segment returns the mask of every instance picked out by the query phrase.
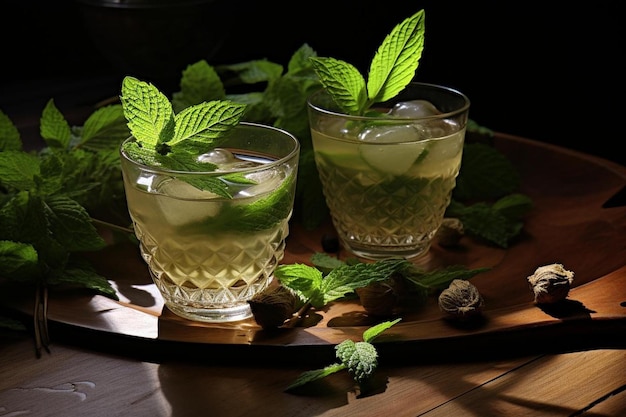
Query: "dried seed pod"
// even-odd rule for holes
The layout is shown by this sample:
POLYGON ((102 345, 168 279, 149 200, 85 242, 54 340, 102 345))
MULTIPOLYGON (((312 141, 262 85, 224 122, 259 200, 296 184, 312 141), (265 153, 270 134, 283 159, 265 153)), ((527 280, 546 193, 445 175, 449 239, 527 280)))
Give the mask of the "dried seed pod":
POLYGON ((464 230, 462 222, 457 218, 444 218, 441 225, 436 233, 435 238, 439 245, 443 247, 452 247, 457 245, 464 234, 464 230))
POLYGON ((530 287, 534 293, 534 301, 539 304, 544 304, 555 303, 566 298, 570 290, 573 279, 574 273, 565 269, 562 264, 557 263, 538 267, 535 271, 533 275, 527 277, 530 287))
POLYGON ((251 299, 248 302, 250 306, 256 322, 265 329, 279 327, 284 323, 286 319, 290 318, 296 310, 298 300, 296 295, 286 287, 281 285, 277 286, 272 286, 257 294, 251 299))
POLYGON ((448 288, 442 291, 438 299, 440 309, 452 317, 462 319, 466 319, 481 314, 484 303, 483 299, 476 286, 464 279, 454 279, 450 284, 448 288))
POLYGON ((368 314, 375 316, 389 316, 394 314, 400 298, 399 293, 400 290, 397 286, 396 280, 392 278, 386 281, 373 283, 361 288, 356 289, 356 292, 359 297, 361 304, 368 314))

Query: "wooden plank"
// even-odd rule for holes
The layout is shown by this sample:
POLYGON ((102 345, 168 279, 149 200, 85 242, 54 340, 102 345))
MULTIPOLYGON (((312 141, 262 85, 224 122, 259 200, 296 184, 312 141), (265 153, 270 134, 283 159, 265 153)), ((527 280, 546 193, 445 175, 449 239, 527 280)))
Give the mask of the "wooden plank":
MULTIPOLYGON (((530 364, 503 374, 499 377, 482 385, 454 400, 428 412, 424 416, 429 417, 466 415, 489 416, 505 415, 530 417, 569 416, 573 415, 602 399, 607 395, 626 384, 626 350, 600 350, 573 353, 556 356, 551 355, 542 357, 530 364)), ((611 411, 624 409, 623 405, 612 403, 605 406, 611 411)), ((617 417, 621 414, 606 414, 617 417)), ((591 409, 591 413, 598 409, 591 409)))

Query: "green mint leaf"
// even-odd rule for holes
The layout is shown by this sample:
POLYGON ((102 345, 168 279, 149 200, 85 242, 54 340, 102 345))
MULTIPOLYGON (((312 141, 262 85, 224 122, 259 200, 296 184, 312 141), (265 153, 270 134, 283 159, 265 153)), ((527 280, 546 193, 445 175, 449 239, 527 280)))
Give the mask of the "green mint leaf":
POLYGON ((260 83, 271 83, 280 78, 283 73, 283 66, 265 59, 242 62, 234 64, 217 66, 217 70, 224 82, 226 87, 245 84, 250 85, 260 83))
POLYGON ((6 200, 0 208, 0 239, 19 242, 36 244, 47 236, 47 226, 42 203, 41 198, 32 195, 27 191, 20 191, 6 200))
POLYGON ((283 286, 290 288, 302 301, 307 302, 313 298, 319 298, 320 290, 323 278, 322 272, 315 268, 304 264, 292 264, 290 265, 279 265, 276 269, 274 274, 283 286))
POLYGON ((367 93, 365 80, 356 67, 344 61, 333 58, 325 57, 310 57, 314 69, 318 75, 323 86, 329 93, 341 110, 349 114, 362 114, 367 104, 367 93))
POLYGON ((174 114, 172 106, 168 98, 153 85, 139 80, 133 77, 128 76, 123 79, 121 94, 122 107, 131 133, 140 143, 149 148, 156 149, 159 145, 172 139, 174 135, 174 114))
POLYGON ((371 343, 375 339, 383 332, 396 324, 403 319, 399 318, 392 321, 388 321, 382 322, 374 326, 367 329, 363 334, 363 341, 371 343))
POLYGON ((39 159, 36 155, 20 151, 7 150, 0 153, 0 184, 20 190, 29 190, 35 186, 34 177, 40 173, 40 163, 39 159))
POLYGON ((88 117, 83 126, 81 132, 81 136, 79 141, 79 145, 86 149, 90 149, 98 151, 105 149, 117 149, 122 141, 130 136, 122 106, 118 104, 103 107, 98 109, 88 117))
POLYGON ((313 297, 310 301, 314 307, 319 308, 330 302, 344 297, 348 294, 352 293, 358 288, 364 287, 374 282, 383 281, 390 278, 391 275, 397 272, 403 271, 411 265, 406 259, 389 259, 380 261, 373 263, 359 263, 352 265, 347 265, 341 266, 331 271, 324 279, 321 284, 321 298, 317 297, 313 297))
POLYGON ((119 300, 118 295, 107 279, 100 275, 88 264, 84 262, 73 262, 66 268, 53 271, 47 279, 48 285, 61 285, 71 287, 78 287, 93 290, 114 300, 119 300))
POLYGON ((91 219, 85 209, 80 204, 69 198, 62 196, 53 196, 45 200, 46 206, 46 215, 51 235, 58 242, 69 251, 88 251, 101 249, 105 246, 105 242, 92 224, 91 219))
POLYGON ((533 206, 533 202, 528 196, 521 194, 511 194, 504 197, 495 202, 492 206, 493 209, 498 211, 508 218, 514 220, 520 219, 530 212, 533 206))
POLYGON ((23 146, 19 132, 14 124, 11 120, 5 113, 0 110, 0 151, 4 151, 11 150, 18 151, 22 150, 23 146))
POLYGON ((309 58, 318 56, 317 54, 307 43, 301 45, 291 57, 288 63, 287 70, 287 74, 297 76, 304 75, 308 77, 309 74, 314 75, 311 62, 309 58))
POLYGON ((385 39, 377 51, 371 63, 367 83, 368 98, 371 103, 384 102, 396 96, 413 78, 417 69, 423 51, 425 27, 424 22, 424 10, 421 10, 397 25, 385 39))
POLYGON ((0 240, 0 277, 9 277, 15 280, 20 280, 29 279, 39 274, 38 263, 38 255, 35 249, 31 244, 2 240, 0 240))
POLYGON ((324 274, 328 274, 332 270, 341 266, 345 265, 345 263, 337 258, 329 255, 329 254, 321 252, 315 252, 311 257, 311 263, 324 274))
POLYGON ((175 118, 175 133, 173 139, 167 142, 172 148, 179 147, 187 147, 194 146, 203 148, 205 152, 218 146, 225 135, 231 128, 237 125, 243 114, 246 107, 245 105, 225 100, 223 101, 212 101, 189 107, 177 114, 175 118))
POLYGON ((216 100, 221 100, 225 98, 225 90, 222 82, 217 72, 214 67, 208 64, 206 60, 201 60, 190 65, 183 71, 180 83, 181 90, 172 94, 172 104, 174 109, 177 113, 181 111, 185 108, 205 102, 216 100))
POLYGON ((468 234, 481 238, 503 248, 507 248, 510 240, 518 235, 521 231, 523 227, 523 222, 515 219, 508 218, 505 214, 483 202, 477 203, 470 206, 465 206, 458 202, 452 201, 447 211, 451 217, 457 217, 462 221, 464 229, 468 234))
POLYGON ((47 103, 43 111, 40 123, 40 134, 49 147, 66 149, 69 145, 71 138, 71 129, 67 121, 55 105, 52 99, 47 102, 47 103))
POLYGON ((423 271, 418 272, 414 271, 405 275, 408 280, 417 286, 429 291, 443 290, 448 287, 450 283, 455 279, 461 279, 468 280, 480 273, 488 271, 491 268, 481 268, 469 269, 465 266, 453 265, 442 269, 425 272, 423 271))
POLYGON ((513 192, 519 187, 521 181, 518 173, 509 160, 501 153, 491 146, 480 143, 465 144, 461 164, 460 172, 456 181, 456 186, 453 192, 453 198, 460 201, 481 200, 487 200, 504 196, 513 192))
POLYGON ((337 372, 346 369, 346 366, 343 364, 332 364, 321 369, 308 371, 304 372, 292 383, 287 387, 286 387, 284 391, 290 391, 313 381, 318 380, 337 372))

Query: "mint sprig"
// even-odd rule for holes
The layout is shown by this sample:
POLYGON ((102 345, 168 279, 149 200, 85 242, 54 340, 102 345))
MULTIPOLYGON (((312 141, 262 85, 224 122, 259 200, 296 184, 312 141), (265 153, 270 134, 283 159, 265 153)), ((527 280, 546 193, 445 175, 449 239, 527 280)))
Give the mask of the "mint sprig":
POLYGON ((368 381, 373 375, 377 368, 378 364, 378 353, 372 342, 383 332, 401 321, 401 318, 391 321, 385 321, 367 329, 363 334, 363 341, 359 341, 355 342, 349 339, 342 342, 335 346, 336 356, 340 361, 339 363, 334 363, 323 368, 304 372, 292 383, 284 391, 292 391, 301 386, 320 379, 342 370, 347 370, 363 391, 368 381))
POLYGON ((326 276, 317 268, 302 264, 280 265, 275 272, 276 278, 285 286, 293 290, 303 302, 307 302, 316 308, 321 308, 327 304, 353 293, 357 289, 379 281, 383 281, 389 278, 394 274, 410 267, 410 263, 404 259, 389 259, 371 263, 360 263, 352 265, 341 265, 331 270, 326 276))
MULTIPOLYGON (((218 146, 229 131, 238 124, 247 105, 226 100, 215 100, 187 107, 176 115, 169 99, 152 84, 128 76, 123 79, 121 99, 123 109, 131 133, 142 148, 149 152, 155 152, 165 156, 171 153, 182 154, 197 154, 197 152, 206 152, 218 146)), ((158 163, 167 164, 167 160, 160 159, 158 163)))
MULTIPOLYGON (((128 76, 123 79, 121 101, 125 116, 128 121, 128 126, 135 140, 124 144, 124 150, 133 160, 146 165, 160 167, 175 171, 194 172, 207 172, 215 170, 216 166, 210 163, 200 162, 198 156, 219 146, 224 140, 228 132, 238 124, 247 105, 226 100, 214 100, 190 106, 175 114, 172 104, 167 97, 152 84, 128 76)), ((226 198, 232 197, 226 184, 220 178, 204 177, 182 177, 181 179, 202 190, 206 190, 226 198)))
POLYGON ((418 67, 423 50, 425 29, 424 17, 425 11, 421 10, 394 27, 379 47, 370 65, 367 82, 357 68, 346 62, 338 59, 327 57, 310 57, 314 69, 319 77, 322 84, 338 106, 346 113, 356 115, 363 115, 373 104, 386 101, 394 97, 405 88, 408 83, 412 80, 418 67))

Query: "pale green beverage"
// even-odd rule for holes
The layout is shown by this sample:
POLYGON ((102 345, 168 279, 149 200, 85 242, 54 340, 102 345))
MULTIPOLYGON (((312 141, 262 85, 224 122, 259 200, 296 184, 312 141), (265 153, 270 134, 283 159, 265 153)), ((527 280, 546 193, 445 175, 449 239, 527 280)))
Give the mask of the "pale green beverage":
POLYGON ((127 201, 135 232, 140 242, 141 253, 168 308, 176 314, 194 320, 209 322, 221 322, 245 319, 251 316, 248 300, 269 285, 276 267, 283 257, 289 222, 293 207, 299 151, 299 144, 293 136, 281 130, 265 126, 241 123, 220 147, 200 157, 207 159, 220 167, 214 172, 176 172, 138 164, 122 151, 122 164, 127 201), (227 198, 195 188, 194 181, 208 178, 226 183, 232 198, 227 198))
POLYGON ((394 257, 415 258, 427 254, 433 238, 441 224, 460 168, 469 106, 469 101, 463 94, 451 89, 428 84, 412 83, 394 102, 377 109, 380 113, 363 116, 352 116, 339 112, 328 95, 322 90, 309 99, 309 117, 316 164, 334 226, 343 245, 355 255, 373 260, 394 257))

